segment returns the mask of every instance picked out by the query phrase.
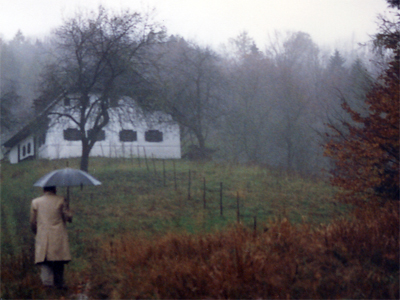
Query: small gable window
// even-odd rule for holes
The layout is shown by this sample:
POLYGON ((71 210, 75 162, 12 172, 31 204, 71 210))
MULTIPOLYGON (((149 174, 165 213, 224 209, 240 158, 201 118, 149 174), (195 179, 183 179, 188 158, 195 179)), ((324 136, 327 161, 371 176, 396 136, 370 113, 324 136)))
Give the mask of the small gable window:
POLYGON ((66 97, 65 99, 64 97, 64 106, 70 106, 71 105, 71 101, 70 98, 66 97))
POLYGON ((25 156, 26 154, 26 146, 23 146, 22 149, 22 156, 25 156))
POLYGON ((137 141, 137 132, 132 130, 121 130, 119 133, 119 138, 121 142, 132 142, 137 141))
POLYGON ((162 142, 163 140, 163 133, 161 131, 155 130, 150 130, 145 132, 145 141, 150 142, 162 142))
POLYGON ((64 140, 73 141, 77 141, 81 140, 81 134, 79 130, 75 128, 69 128, 64 130, 64 140))
POLYGON ((27 154, 30 154, 31 152, 31 143, 28 143, 27 146, 27 154))

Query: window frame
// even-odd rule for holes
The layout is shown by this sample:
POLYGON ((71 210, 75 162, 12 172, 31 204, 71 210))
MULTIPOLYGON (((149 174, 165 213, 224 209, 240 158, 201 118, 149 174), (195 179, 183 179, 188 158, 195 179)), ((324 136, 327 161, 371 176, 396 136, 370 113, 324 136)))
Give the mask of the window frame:
MULTIPOLYGON (((103 141, 105 141, 106 137, 105 130, 101 129, 98 133, 96 137, 96 142, 103 141)), ((87 129, 87 136, 89 137, 90 134, 93 129, 89 129, 88 131, 87 129)))
POLYGON ((137 135, 137 131, 127 129, 123 129, 119 131, 119 141, 122 142, 136 142, 138 139, 137 135), (132 138, 131 136, 132 134, 132 138))
POLYGON ((81 141, 81 133, 79 129, 75 128, 66 128, 68 129, 64 129, 63 134, 64 140, 69 141, 81 141))
POLYGON ((156 143, 162 142, 164 141, 163 132, 159 130, 147 130, 145 133, 145 141, 148 142, 158 142, 156 143))

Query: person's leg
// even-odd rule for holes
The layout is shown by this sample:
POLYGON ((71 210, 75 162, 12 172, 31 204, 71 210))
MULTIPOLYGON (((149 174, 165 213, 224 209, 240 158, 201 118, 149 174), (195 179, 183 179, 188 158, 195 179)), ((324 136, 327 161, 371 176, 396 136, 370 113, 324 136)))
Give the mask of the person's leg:
POLYGON ((54 270, 54 285, 58 288, 63 288, 64 286, 64 280, 63 276, 64 272, 64 262, 60 261, 55 261, 53 270, 54 270))
POLYGON ((40 270, 41 268, 41 273, 40 275, 43 285, 47 287, 50 287, 54 285, 54 274, 52 264, 49 262, 45 261, 45 262, 39 264, 40 270))

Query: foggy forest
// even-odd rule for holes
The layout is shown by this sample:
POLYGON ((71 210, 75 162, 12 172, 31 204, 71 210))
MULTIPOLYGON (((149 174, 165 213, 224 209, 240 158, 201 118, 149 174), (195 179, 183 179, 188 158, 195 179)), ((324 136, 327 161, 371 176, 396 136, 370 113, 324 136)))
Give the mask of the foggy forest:
MULTIPOLYGON (((342 49, 321 49, 306 32, 277 32, 269 38, 269 44, 264 50, 259 47, 245 30, 217 50, 180 37, 168 35, 164 27, 155 24, 145 42, 152 45, 142 49, 135 73, 141 80, 133 80, 130 88, 140 92, 133 95, 142 105, 170 113, 180 126, 183 152, 186 157, 211 158, 219 160, 260 164, 306 174, 314 174, 329 166, 329 160, 322 155, 328 124, 338 125, 349 116, 340 108, 344 100, 359 113, 365 110, 364 99, 385 61, 385 54, 374 51, 372 45, 356 45, 342 49), (156 35, 150 43, 150 34, 156 35)), ((49 93, 49 70, 63 50, 58 44, 63 34, 59 31, 55 31, 45 39, 32 39, 19 31, 11 41, 1 39, 1 129, 3 141, 40 112, 44 102, 56 98, 57 88, 49 93)))
MULTIPOLYGON (((117 14, 101 6, 97 10, 77 13, 42 39, 26 36, 19 30, 11 40, 0 39, 0 68, 1 140, 5 142, 28 123, 34 133, 49 130, 51 113, 60 124, 66 118, 73 123, 82 152, 81 157, 67 159, 27 159, 17 164, 5 161, 6 150, 2 145, 1 202, 1 299, 138 299, 399 299, 399 186, 400 0, 387 0, 388 6, 396 10, 395 21, 377 15, 378 31, 368 43, 329 48, 317 45, 306 31, 273 32, 264 47, 259 46, 247 31, 240 32, 217 49, 170 33, 149 15, 127 10, 117 14), (162 159, 138 155, 90 158, 90 173, 97 178, 95 186, 59 185, 58 213, 71 206, 75 219, 68 227, 72 254, 65 278, 68 285, 45 286, 34 263, 37 240, 34 205, 39 194, 37 179, 40 175, 80 165, 80 171, 89 171, 89 155, 102 129, 106 127, 114 113, 121 124, 156 112, 179 125, 182 159, 162 159), (64 100, 57 111, 50 110, 59 100, 64 100)), ((164 127, 162 117, 155 120, 164 127)))

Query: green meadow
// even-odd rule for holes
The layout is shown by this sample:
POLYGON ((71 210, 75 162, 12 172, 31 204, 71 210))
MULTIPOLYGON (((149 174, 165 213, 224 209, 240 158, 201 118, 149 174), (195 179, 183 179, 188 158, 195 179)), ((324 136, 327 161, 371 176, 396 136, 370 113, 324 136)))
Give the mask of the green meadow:
MULTIPOLYGON (((70 189, 70 207, 74 213, 73 221, 68 227, 71 248, 73 259, 67 268, 67 281, 77 284, 78 278, 88 273, 93 266, 93 251, 104 241, 122 241, 128 236, 154 240, 158 240, 171 234, 213 234, 229 228, 238 223, 252 232, 265 232, 271 222, 287 220, 292 224, 307 224, 316 228, 328 223, 333 219, 346 214, 346 208, 333 201, 334 189, 324 181, 317 178, 307 178, 259 166, 239 165, 211 162, 195 162, 184 160, 172 160, 91 158, 89 173, 103 183, 99 186, 74 187, 70 189)), ((2 265, 10 269, 3 273, 3 286, 7 287, 4 296, 13 296, 13 290, 18 297, 33 297, 34 293, 41 295, 38 271, 33 264, 34 237, 29 228, 29 212, 31 200, 43 194, 41 188, 33 187, 34 182, 47 173, 53 170, 66 167, 79 168, 79 159, 49 161, 45 160, 28 161, 13 166, 3 161, 1 168, 1 247, 2 265), (26 281, 22 290, 18 284, 4 282, 8 279, 13 282, 26 281)), ((66 188, 58 188, 58 194, 66 196, 66 188)))
MULTIPOLYGON (((221 164, 210 162, 193 162, 182 160, 144 160, 93 158, 90 163, 90 173, 102 182, 101 186, 70 187, 70 206, 74 213, 73 223, 68 225, 70 234, 71 244, 77 257, 81 255, 79 251, 82 242, 96 236, 113 236, 129 232, 147 236, 163 234, 172 231, 183 231, 191 233, 218 230, 238 221, 247 226, 262 230, 263 224, 270 220, 286 218, 294 223, 305 222, 316 224, 325 223, 343 213, 344 209, 333 201, 334 189, 324 181, 313 178, 305 178, 256 166, 221 164)), ((1 182, 2 253, 15 253, 27 246, 31 236, 29 229, 29 215, 30 201, 42 193, 41 188, 33 187, 33 183, 42 176, 55 169, 66 167, 67 160, 48 161, 26 161, 17 165, 2 163, 1 182)), ((79 160, 69 160, 68 165, 73 168, 78 168, 79 160)), ((66 188, 58 188, 58 194, 66 195, 66 188)))

